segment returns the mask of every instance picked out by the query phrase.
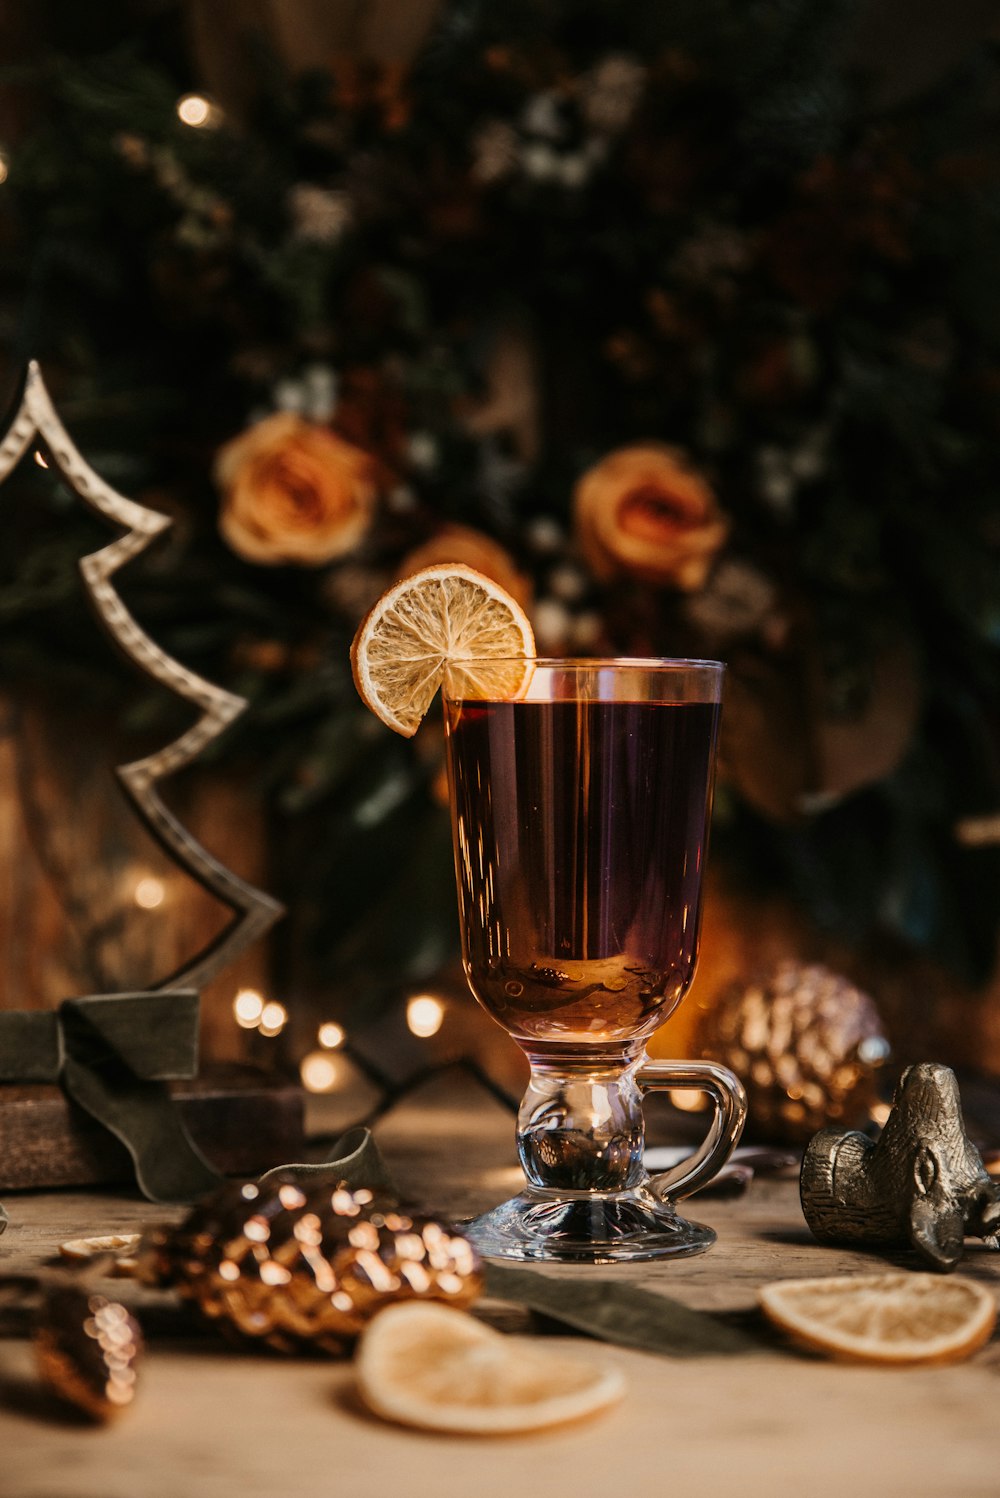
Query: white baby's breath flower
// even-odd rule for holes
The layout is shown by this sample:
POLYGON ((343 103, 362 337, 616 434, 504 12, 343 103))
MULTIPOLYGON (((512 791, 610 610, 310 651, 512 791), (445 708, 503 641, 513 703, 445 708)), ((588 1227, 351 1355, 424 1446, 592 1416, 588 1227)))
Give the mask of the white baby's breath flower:
POLYGON ((571 563, 565 563, 553 569, 548 578, 548 588, 552 595, 564 602, 571 603, 578 601, 587 592, 588 584, 586 576, 579 568, 571 563))
POLYGON ((762 499, 776 514, 784 518, 792 513, 797 485, 796 478, 790 465, 788 453, 780 447, 770 445, 760 448, 757 454, 757 488, 762 499))
POLYGON ((566 127, 560 108, 560 100, 558 95, 550 91, 542 91, 529 99, 522 112, 520 124, 526 134, 552 141, 558 141, 565 135, 566 127))
POLYGON ((302 375, 302 385, 303 397, 302 412, 308 419, 321 424, 329 421, 336 410, 338 393, 336 372, 328 365, 319 363, 308 365, 302 375))
POLYGON ((353 208, 348 194, 308 183, 298 183, 291 188, 288 195, 288 205, 292 226, 293 237, 303 242, 332 245, 339 241, 350 227, 353 220, 353 208))
POLYGON ((598 612, 591 610, 579 614, 572 620, 571 642, 574 649, 582 651, 592 650, 600 644, 604 630, 603 620, 598 612))
POLYGON ((272 390, 272 398, 275 409, 300 415, 304 413, 305 400, 303 387, 300 380, 290 377, 277 381, 272 390))
POLYGON ((538 181, 550 181, 559 177, 560 170, 560 157, 552 147, 541 142, 532 142, 523 146, 521 152, 521 164, 526 175, 538 181))
POLYGON ((793 476, 801 482, 808 482, 819 478, 825 470, 828 460, 830 434, 824 427, 817 427, 789 455, 788 465, 793 476))
POLYGON ((552 651, 562 649, 567 644, 572 630, 573 622, 571 615, 561 602, 551 598, 545 598, 537 601, 532 614, 532 622, 536 643, 542 651, 552 651))
POLYGON ((413 467, 419 470, 426 471, 434 468, 438 462, 439 450, 437 440, 431 432, 419 431, 411 434, 407 445, 409 460, 413 467))
POLYGON ((758 631, 774 609, 776 598, 775 586, 766 575, 746 560, 732 557, 721 560, 704 589, 685 600, 684 609, 689 620, 707 637, 720 643, 758 631))
POLYGON ((552 555, 561 552, 565 545, 565 530, 552 516, 538 516, 530 521, 526 529, 526 538, 529 546, 537 555, 552 555))
POLYGON ((300 374, 283 377, 274 384, 271 394, 274 409, 299 415, 312 422, 323 424, 329 421, 336 408, 337 398, 337 384, 335 372, 327 365, 317 363, 307 366, 300 374))

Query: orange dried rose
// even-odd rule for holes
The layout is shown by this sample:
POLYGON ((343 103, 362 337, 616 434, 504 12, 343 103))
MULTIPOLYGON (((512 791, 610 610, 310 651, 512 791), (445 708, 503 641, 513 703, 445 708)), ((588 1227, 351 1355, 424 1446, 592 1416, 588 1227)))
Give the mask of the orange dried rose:
POLYGON ((577 537, 584 557, 595 576, 604 581, 622 574, 689 593, 703 587, 714 559, 727 537, 729 526, 708 483, 687 464, 682 454, 664 444, 646 443, 613 451, 582 476, 574 492, 574 514, 577 537))
POLYGON ((503 546, 488 536, 470 527, 451 524, 446 525, 428 540, 409 553, 400 565, 396 578, 401 579, 428 566, 444 563, 461 563, 471 566, 511 594, 523 608, 531 604, 532 589, 530 580, 518 570, 513 559, 503 546))
POLYGON ((219 522, 221 533, 231 548, 248 561, 270 565, 289 563, 305 566, 320 566, 354 549, 370 526, 377 494, 376 465, 369 455, 322 426, 287 412, 268 416, 225 445, 217 455, 213 473, 223 495, 219 522))

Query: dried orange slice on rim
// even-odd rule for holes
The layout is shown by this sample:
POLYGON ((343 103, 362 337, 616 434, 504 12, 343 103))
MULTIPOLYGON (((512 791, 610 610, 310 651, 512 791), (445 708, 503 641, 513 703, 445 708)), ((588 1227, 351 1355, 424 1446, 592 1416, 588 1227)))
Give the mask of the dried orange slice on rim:
POLYGON ((469 1435, 497 1435, 534 1430, 583 1418, 618 1402, 626 1391, 623 1373, 610 1361, 581 1357, 525 1338, 503 1335, 456 1308, 413 1302, 387 1307, 368 1324, 359 1343, 355 1361, 358 1390, 369 1407, 384 1418, 405 1425, 469 1435))
POLYGON ((760 1305, 769 1319, 801 1344, 836 1357, 887 1365, 953 1362, 969 1355, 989 1340, 998 1314, 994 1295, 968 1277, 894 1272, 881 1274, 780 1281, 764 1286, 759 1293, 760 1305))
POLYGON ((382 595, 359 626, 350 651, 355 683, 364 703, 388 726, 407 738, 416 732, 448 670, 455 689, 473 698, 505 700, 517 695, 528 678, 535 645, 530 620, 515 599, 492 580, 463 564, 438 564, 409 575, 382 595))

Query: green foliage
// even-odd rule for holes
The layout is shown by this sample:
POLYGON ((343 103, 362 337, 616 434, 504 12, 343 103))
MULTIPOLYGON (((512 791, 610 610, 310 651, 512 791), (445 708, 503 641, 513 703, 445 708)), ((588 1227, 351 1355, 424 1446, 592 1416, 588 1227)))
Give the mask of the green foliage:
MULTIPOLYGON (((106 476, 178 513, 177 537, 122 578, 131 608, 166 648, 255 701, 224 750, 252 767, 273 805, 278 868, 293 906, 293 932, 317 984, 338 981, 370 1002, 429 972, 455 942, 446 822, 431 793, 436 747, 395 743, 359 710, 349 677, 347 643, 366 602, 445 519, 479 528, 505 543, 541 598, 552 600, 558 568, 581 563, 571 535, 570 494, 579 474, 615 447, 652 438, 680 447, 709 478, 732 525, 726 554, 771 588, 771 602, 746 625, 710 627, 683 591, 585 579, 568 612, 597 619, 601 649, 725 655, 741 680, 763 665, 797 690, 805 743, 832 720, 863 720, 880 655, 902 641, 920 684, 907 755, 874 785, 862 779, 815 812, 800 798, 777 825, 748 791, 738 743, 719 842, 727 858, 770 873, 820 920, 859 941, 884 928, 979 976, 993 962, 999 898, 994 853, 956 842, 957 821, 998 811, 1000 319, 996 274, 1000 237, 995 55, 976 49, 933 91, 879 114, 850 63, 856 7, 796 0, 700 0, 626 6, 606 0, 452 4, 408 76, 357 67, 290 80, 265 59, 252 117, 197 131, 177 121, 175 76, 144 47, 48 58, 33 83, 42 107, 11 151, 0 256, 0 339, 10 362, 41 357, 77 441, 106 476), (342 561, 312 569, 253 566, 219 540, 211 467, 219 446, 276 405, 307 401, 316 369, 337 382, 333 409, 311 412, 379 461, 383 506, 365 543, 342 561), (533 348, 539 451, 510 428, 471 429, 467 417, 490 387, 499 332, 514 327, 533 348), (532 540, 539 516, 561 526, 554 554, 532 540)), ((75 642, 58 656, 76 686, 87 675, 120 698, 123 723, 153 728, 158 700, 141 704, 76 630, 65 561, 85 548, 76 524, 24 473, 15 567, 0 579, 4 669, 21 673, 68 632, 75 642)))

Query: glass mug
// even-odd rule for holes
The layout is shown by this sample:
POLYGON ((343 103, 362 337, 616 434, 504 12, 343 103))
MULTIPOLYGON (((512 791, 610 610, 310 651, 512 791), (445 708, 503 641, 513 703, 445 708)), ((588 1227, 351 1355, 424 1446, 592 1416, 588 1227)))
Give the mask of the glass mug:
POLYGON ((511 1259, 601 1263, 701 1252, 716 1238, 710 1228, 681 1219, 672 1203, 706 1183, 726 1162, 742 1131, 747 1099, 733 1073, 710 1062, 649 1062, 644 1044, 684 997, 694 975, 724 667, 720 663, 682 660, 524 660, 497 662, 496 678, 509 684, 487 700, 474 695, 460 661, 448 668, 443 691, 450 795, 465 972, 474 996, 526 1053, 532 1073, 518 1116, 516 1141, 527 1184, 519 1195, 475 1220, 467 1230, 483 1254, 511 1259), (642 1096, 650 1090, 704 1090, 715 1105, 709 1134, 690 1159, 652 1180, 644 1169, 642 1096))

